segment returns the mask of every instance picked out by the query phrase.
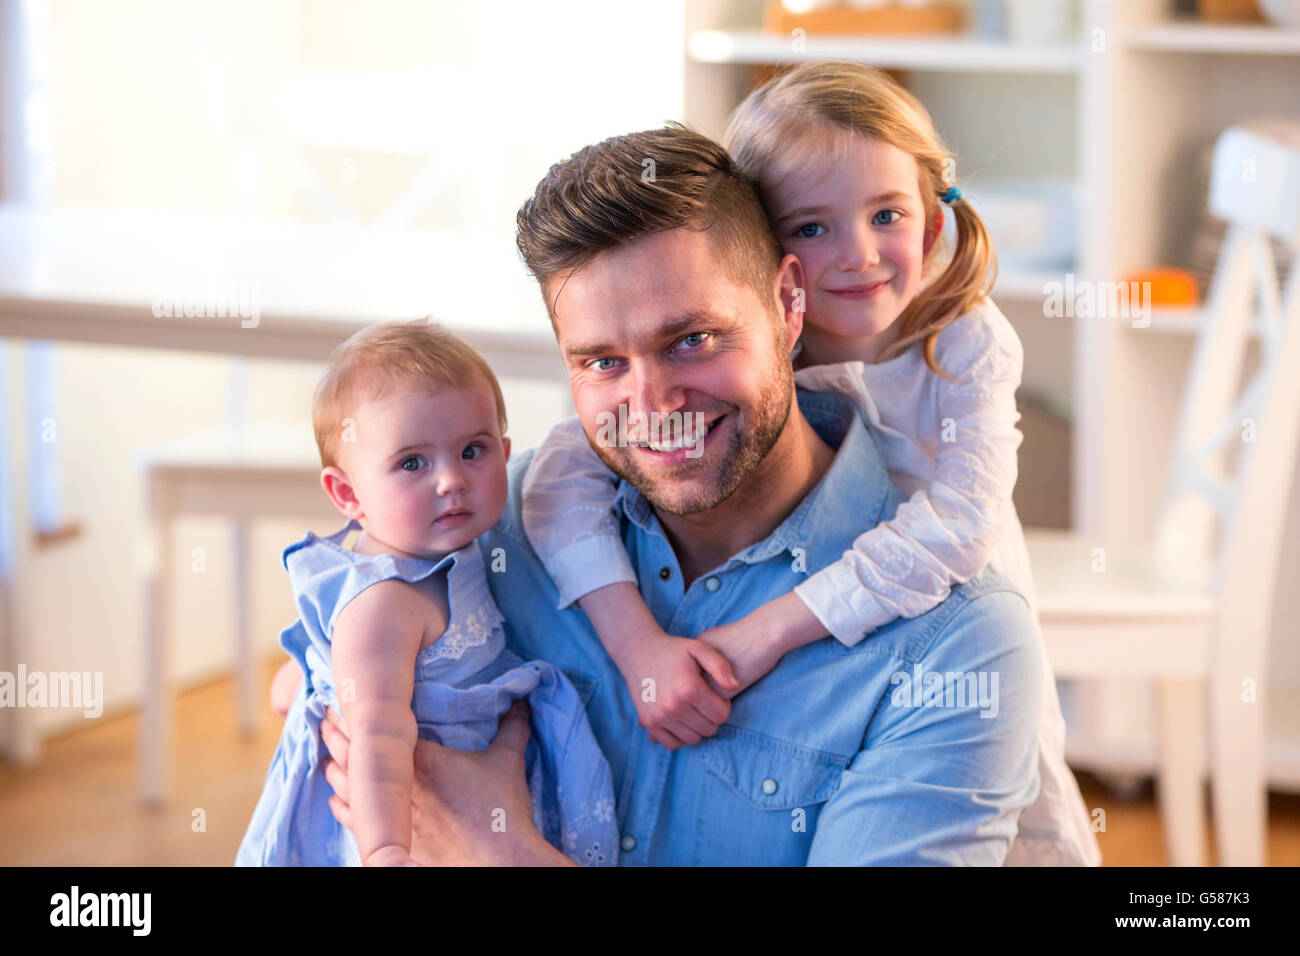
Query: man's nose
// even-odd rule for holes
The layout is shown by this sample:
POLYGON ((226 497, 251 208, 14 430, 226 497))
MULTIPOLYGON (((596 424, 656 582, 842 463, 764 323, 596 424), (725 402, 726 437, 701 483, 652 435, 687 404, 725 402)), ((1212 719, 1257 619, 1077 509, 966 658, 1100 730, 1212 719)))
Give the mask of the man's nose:
POLYGON ((629 412, 640 412, 648 416, 655 412, 662 414, 680 410, 684 400, 684 388, 680 380, 680 372, 657 362, 645 362, 634 366, 633 373, 634 384, 629 400, 629 412))
POLYGON ((836 265, 841 271, 852 272, 864 272, 878 265, 880 261, 876 238, 869 224, 859 222, 853 229, 841 234, 842 238, 837 250, 837 260, 836 265))

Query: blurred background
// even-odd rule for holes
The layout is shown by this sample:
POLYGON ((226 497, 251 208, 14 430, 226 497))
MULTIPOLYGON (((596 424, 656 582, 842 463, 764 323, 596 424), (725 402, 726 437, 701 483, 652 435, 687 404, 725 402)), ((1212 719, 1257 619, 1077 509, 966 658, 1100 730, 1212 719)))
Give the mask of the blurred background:
MULTIPOLYGON (((515 449, 532 448, 572 406, 541 299, 514 250, 514 214, 550 166, 593 141, 678 119, 720 139, 732 108, 763 79, 804 59, 853 59, 886 68, 924 102, 958 160, 957 181, 991 229, 1001 263, 994 296, 1025 344, 1018 509, 1025 527, 1069 531, 1084 567, 1158 536, 1176 457, 1177 420, 1229 225, 1207 207, 1216 139, 1232 125, 1300 144, 1300 4, 1260 0, 993 0, 831 3, 748 0, 580 0, 451 2, 312 0, 0 0, 0 398, 0 672, 81 675, 81 706, 0 706, 0 864, 229 864, 249 819, 279 733, 265 690, 295 608, 279 555, 308 529, 328 534, 344 524, 319 490, 309 399, 330 349, 366 323, 433 315, 465 335, 501 374, 515 449), (1150 281, 1143 318, 1052 314, 1047 289, 1073 281, 1150 281)), ((1223 589, 1225 553, 1242 555, 1240 525, 1222 521, 1209 553, 1222 574, 1204 602, 1160 604, 1170 622, 1198 634, 1186 655, 1162 636, 1145 669, 1095 664, 1115 651, 1066 654, 1057 665, 1075 767, 1108 865, 1220 862, 1232 824, 1264 827, 1254 862, 1300 865, 1300 630, 1287 600, 1300 562, 1300 485, 1285 440, 1258 454, 1282 480, 1269 512, 1279 545, 1251 555, 1268 587, 1239 673, 1214 648, 1238 639, 1223 589), (1239 811, 1209 793, 1216 766, 1206 689, 1238 682, 1250 679, 1264 820, 1247 797, 1239 811)), ((1267 296, 1255 297, 1240 354, 1245 376, 1273 368, 1267 296)), ((1095 618, 1089 632, 1128 641, 1130 619, 1095 618)), ((1265 236, 1280 284, 1295 248, 1265 236)))

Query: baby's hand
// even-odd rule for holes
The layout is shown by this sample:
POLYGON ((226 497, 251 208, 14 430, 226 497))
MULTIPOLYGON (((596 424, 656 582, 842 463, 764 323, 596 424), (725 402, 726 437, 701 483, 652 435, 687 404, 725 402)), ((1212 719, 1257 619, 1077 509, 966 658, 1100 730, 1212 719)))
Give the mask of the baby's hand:
POLYGON ((423 865, 414 860, 407 851, 400 847, 391 845, 382 847, 370 854, 364 862, 364 866, 419 866, 423 865))
POLYGON ((715 687, 740 690, 728 661, 713 647, 693 639, 672 636, 660 631, 641 635, 629 643, 623 660, 617 661, 633 698, 641 726, 646 728, 651 740, 671 750, 698 743, 702 739, 713 735, 730 714, 730 703, 715 687))

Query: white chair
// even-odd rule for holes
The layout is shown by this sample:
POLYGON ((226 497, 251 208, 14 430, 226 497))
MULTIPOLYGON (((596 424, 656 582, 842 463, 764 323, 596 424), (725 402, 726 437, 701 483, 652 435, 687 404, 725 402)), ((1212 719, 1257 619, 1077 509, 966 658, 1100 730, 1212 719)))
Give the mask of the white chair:
POLYGON ((1243 128, 1231 128, 1217 141, 1210 195, 1211 211, 1229 222, 1187 379, 1156 539, 1149 546, 1118 553, 1076 534, 1034 531, 1026 535, 1039 596, 1043 632, 1056 675, 1063 679, 1141 679, 1155 683, 1159 737, 1158 799, 1168 850, 1174 865, 1203 865, 1207 857, 1203 840, 1205 754, 1209 756, 1218 860, 1224 865, 1262 865, 1268 804, 1265 781, 1266 645, 1277 579, 1281 538, 1300 436, 1300 253, 1295 256, 1281 300, 1268 236, 1300 252, 1300 151, 1243 128), (1253 381, 1237 389, 1253 313, 1259 315, 1261 362, 1253 381))

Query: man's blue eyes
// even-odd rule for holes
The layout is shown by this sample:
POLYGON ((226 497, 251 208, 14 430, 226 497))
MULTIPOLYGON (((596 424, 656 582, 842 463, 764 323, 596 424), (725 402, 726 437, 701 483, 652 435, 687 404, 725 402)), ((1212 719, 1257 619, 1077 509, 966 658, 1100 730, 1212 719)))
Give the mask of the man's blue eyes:
MULTIPOLYGON (((697 332, 687 334, 678 340, 677 345, 688 344, 687 351, 692 351, 704 344, 712 336, 711 332, 697 332)), ((589 361, 588 367, 596 371, 607 371, 613 369, 613 364, 604 365, 600 363, 617 363, 615 358, 603 357, 589 361)))

